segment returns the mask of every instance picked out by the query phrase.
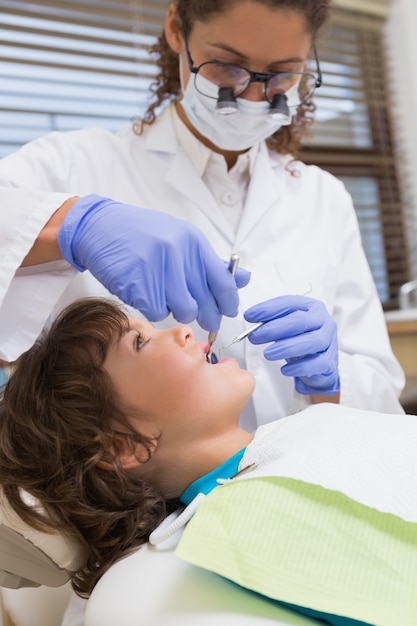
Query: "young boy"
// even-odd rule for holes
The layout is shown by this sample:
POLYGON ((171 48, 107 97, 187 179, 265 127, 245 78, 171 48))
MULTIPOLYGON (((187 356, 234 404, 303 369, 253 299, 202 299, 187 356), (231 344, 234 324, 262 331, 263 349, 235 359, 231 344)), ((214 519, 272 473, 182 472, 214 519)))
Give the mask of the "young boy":
MULTIPOLYGON (((316 514, 318 505, 325 521, 335 519, 330 509, 359 518, 371 510, 371 524, 384 522, 378 532, 389 533, 391 517, 404 532, 417 529, 417 466, 415 450, 417 439, 417 421, 414 416, 372 413, 330 405, 316 405, 298 414, 260 427, 253 435, 240 427, 239 417, 254 388, 254 377, 229 357, 212 366, 206 361, 207 343, 196 342, 187 325, 159 331, 145 321, 128 317, 116 304, 106 300, 91 298, 74 303, 63 312, 44 336, 19 359, 0 404, 0 484, 13 509, 28 523, 37 528, 58 530, 79 542, 86 554, 85 566, 71 576, 76 592, 87 596, 110 564, 145 542, 180 499, 186 505, 198 494, 210 494, 201 508, 211 515, 210 504, 231 493, 230 485, 256 486, 254 505, 244 512, 246 525, 254 513, 261 534, 270 521, 270 501, 286 504, 283 491, 307 485, 307 493, 296 493, 303 503, 304 515, 316 514), (36 498, 43 508, 30 508, 23 493, 27 492, 36 498), (247 466, 253 471, 235 480, 227 480, 247 466), (265 478, 272 479, 272 491, 264 488, 265 478)), ((330 623, 367 623, 360 611, 346 614, 354 621, 342 622, 323 593, 308 605, 330 623)), ((271 546, 278 541, 286 510, 280 509, 279 515, 267 532, 271 546)), ((324 544, 320 558, 335 567, 335 551, 324 544)), ((249 583, 236 581, 264 594, 264 586, 252 578, 249 583)), ((275 599, 288 601, 288 595, 278 591, 275 599)), ((417 538, 413 541, 411 553, 413 567, 417 538)), ((195 559, 204 565, 204 558, 195 551, 195 559)), ((346 565, 336 563, 341 572, 346 565)), ((226 540, 234 541, 233 531, 226 540)))

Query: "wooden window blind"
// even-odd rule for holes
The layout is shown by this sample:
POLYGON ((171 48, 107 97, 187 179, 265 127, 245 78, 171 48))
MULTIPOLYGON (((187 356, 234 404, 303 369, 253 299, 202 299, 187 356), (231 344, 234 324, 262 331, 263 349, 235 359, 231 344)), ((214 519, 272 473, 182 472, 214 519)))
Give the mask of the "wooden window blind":
POLYGON ((398 307, 398 292, 401 285, 410 279, 409 235, 406 203, 396 162, 391 128, 389 94, 387 89, 388 75, 384 37, 384 19, 379 16, 337 9, 334 13, 327 36, 317 46, 325 83, 316 93, 317 112, 313 138, 305 144, 302 156, 306 162, 318 164, 343 180, 353 197, 365 250, 382 303, 387 310, 398 307))
MULTIPOLYGON (((155 67, 148 51, 162 27, 168 0, 40 0, 30 2, 19 0, 0 0, 0 158, 25 143, 52 130, 66 130, 96 125, 116 130, 126 125, 131 118, 143 114, 148 101, 149 87, 155 74, 155 67)), ((316 93, 317 108, 313 136, 304 146, 302 156, 306 162, 318 164, 342 179, 353 196, 365 249, 382 303, 386 309, 396 308, 399 286, 410 279, 410 241, 416 241, 415 233, 410 232, 400 175, 396 168, 395 153, 391 133, 383 28, 384 22, 381 0, 336 0, 330 28, 318 47, 324 84, 316 93), (344 8, 353 3, 355 10, 344 8), (362 3, 367 13, 359 8, 362 3)))

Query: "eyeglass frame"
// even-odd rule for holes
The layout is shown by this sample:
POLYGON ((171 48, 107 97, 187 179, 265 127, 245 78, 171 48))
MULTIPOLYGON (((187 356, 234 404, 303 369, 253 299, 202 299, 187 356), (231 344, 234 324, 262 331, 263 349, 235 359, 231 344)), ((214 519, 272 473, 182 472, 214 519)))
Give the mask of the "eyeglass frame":
MULTIPOLYGON (((287 71, 266 73, 258 72, 254 72, 240 65, 233 63, 228 63, 220 61, 206 61, 195 67, 188 46, 188 42, 184 29, 183 32, 183 37, 185 45, 185 50, 190 72, 195 75, 194 81, 199 71, 203 66, 208 64, 221 66, 236 67, 244 70, 249 74, 250 78, 248 85, 239 93, 233 95, 237 97, 241 96, 249 87, 251 83, 260 83, 264 85, 264 91, 266 100, 272 105, 272 99, 269 99, 267 93, 267 87, 270 80, 274 77, 281 74, 292 74, 299 75, 301 80, 303 75, 315 77, 315 84, 311 92, 300 104, 302 104, 308 100, 318 88, 322 86, 322 74, 316 48, 314 44, 312 45, 314 58, 316 65, 316 70, 315 74, 310 72, 297 72, 287 71)), ((207 97, 211 98, 213 97, 206 94, 201 94, 207 97)))

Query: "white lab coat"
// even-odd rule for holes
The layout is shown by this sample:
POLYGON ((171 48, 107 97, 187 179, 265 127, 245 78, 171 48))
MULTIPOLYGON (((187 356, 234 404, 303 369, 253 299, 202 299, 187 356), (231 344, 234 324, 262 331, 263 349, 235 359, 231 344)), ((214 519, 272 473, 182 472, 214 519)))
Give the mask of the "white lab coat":
MULTIPOLYGON (((116 134, 98 128, 62 133, 53 133, 30 144, 0 162, 0 243, 2 254, 0 277, 0 358, 11 361, 31 345, 49 317, 77 297, 85 295, 107 295, 106 290, 87 272, 79 273, 64 262, 16 271, 42 226, 67 197, 94 192, 120 201, 163 211, 192 222, 204 232, 219 255, 226 260, 233 251, 240 255, 240 266, 252 271, 251 283, 240 291, 241 312, 256 303, 281 294, 308 294, 323 301, 337 323, 340 354, 341 402, 346 405, 392 413, 403 412, 397 399, 404 382, 403 373, 391 350, 382 310, 363 250, 351 198, 340 181, 317 167, 297 163, 298 176, 291 176, 285 166, 289 159, 268 151, 265 142, 259 145, 241 221, 235 233, 208 189, 196 172, 192 163, 178 142, 170 107, 139 137, 130 127, 116 134)), ((294 380, 279 373, 283 362, 267 362, 262 356, 262 347, 244 341, 227 351, 227 355, 234 356, 256 376, 257 383, 252 404, 245 408, 243 425, 250 428, 294 411, 294 380)), ((216 346, 225 346, 246 327, 241 313, 237 319, 224 318, 216 346)), ((206 338, 207 334, 196 327, 198 338, 206 338)))

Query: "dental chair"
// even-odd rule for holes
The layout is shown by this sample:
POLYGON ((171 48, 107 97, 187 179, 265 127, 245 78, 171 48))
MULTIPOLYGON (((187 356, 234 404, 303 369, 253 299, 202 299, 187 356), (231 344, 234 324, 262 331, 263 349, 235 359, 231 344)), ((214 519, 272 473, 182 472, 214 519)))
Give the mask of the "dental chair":
POLYGON ((60 626, 67 605, 72 593, 69 581, 69 571, 80 566, 82 556, 79 547, 59 535, 36 531, 29 527, 14 513, 0 493, 0 593, 2 612, 1 626, 60 626))
MULTIPOLYGON (((317 623, 247 591, 216 575, 193 566, 179 559, 171 546, 165 544, 161 550, 145 545, 111 567, 99 581, 86 605, 81 605, 86 612, 79 621, 79 626, 175 626, 237 626, 310 626, 317 623)), ((3 616, 0 626, 61 626, 65 611, 72 594, 67 571, 81 566, 82 556, 79 547, 58 535, 35 531, 25 524, 10 508, 0 495, 0 581, 3 616)))
POLYGON ((175 555, 174 548, 178 537, 173 539, 173 544, 158 548, 147 544, 113 565, 98 582, 87 603, 84 626, 197 626, 270 626, 318 626, 318 621, 303 616, 257 594, 248 591, 215 574, 187 563, 175 555))

